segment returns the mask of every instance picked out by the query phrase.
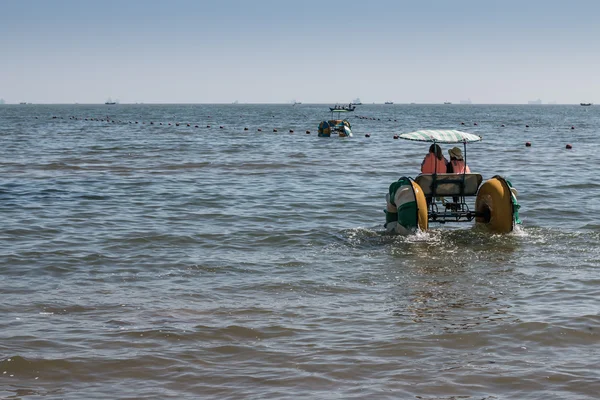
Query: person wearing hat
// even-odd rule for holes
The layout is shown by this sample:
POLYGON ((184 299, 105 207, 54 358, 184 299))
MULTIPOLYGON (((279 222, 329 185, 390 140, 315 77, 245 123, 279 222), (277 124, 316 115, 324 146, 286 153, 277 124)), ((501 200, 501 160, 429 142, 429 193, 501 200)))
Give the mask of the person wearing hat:
MULTIPOLYGON (((447 173, 458 173, 456 174, 470 173, 470 169, 466 164, 463 157, 461 149, 458 147, 454 147, 448 150, 450 160, 447 165, 447 173)), ((453 195, 453 202, 456 203, 459 201, 459 197, 453 195)))
POLYGON ((466 164, 463 157, 461 149, 458 147, 454 147, 448 150, 450 160, 447 165, 447 173, 470 173, 470 169, 466 164))

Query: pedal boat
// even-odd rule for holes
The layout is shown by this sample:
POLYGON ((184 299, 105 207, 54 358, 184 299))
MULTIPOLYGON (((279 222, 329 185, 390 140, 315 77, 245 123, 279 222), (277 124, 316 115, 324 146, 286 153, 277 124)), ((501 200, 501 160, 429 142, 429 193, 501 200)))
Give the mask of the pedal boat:
MULTIPOLYGON (((403 177, 390 185, 386 200, 386 222, 384 226, 388 232, 406 235, 419 231, 427 231, 432 223, 469 222, 475 220, 475 224, 492 233, 509 233, 521 222, 518 213, 520 206, 517 201, 517 192, 510 181, 501 176, 496 175, 482 183, 482 176, 476 173, 444 173, 420 174, 415 178, 403 177)), ((455 130, 422 130, 399 135, 401 139, 423 142, 453 144, 463 143, 464 148, 463 158, 467 166, 467 143, 482 141, 481 136, 455 130)))

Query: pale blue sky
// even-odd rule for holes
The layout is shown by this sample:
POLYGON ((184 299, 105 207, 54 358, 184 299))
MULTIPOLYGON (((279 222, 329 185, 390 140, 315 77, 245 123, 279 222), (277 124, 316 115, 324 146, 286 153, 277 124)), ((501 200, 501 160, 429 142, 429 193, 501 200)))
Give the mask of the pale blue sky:
POLYGON ((363 102, 436 103, 470 98, 475 103, 522 103, 539 98, 560 103, 600 102, 600 43, 600 2, 592 1, 382 0, 361 1, 209 0, 202 1, 82 0, 0 0, 0 96, 8 103, 28 102, 41 103, 100 103, 111 97, 125 103, 229 103, 233 101, 257 103, 285 103, 294 99, 308 103, 348 102, 359 96, 363 102))

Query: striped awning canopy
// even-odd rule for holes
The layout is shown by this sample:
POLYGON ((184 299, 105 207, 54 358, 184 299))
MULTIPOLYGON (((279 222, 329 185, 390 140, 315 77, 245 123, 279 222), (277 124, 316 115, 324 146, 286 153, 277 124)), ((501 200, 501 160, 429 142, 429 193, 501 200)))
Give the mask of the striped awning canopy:
POLYGON ((463 143, 474 142, 482 140, 482 136, 456 130, 421 130, 413 132, 407 133, 399 135, 400 138, 409 140, 430 142, 447 143, 463 143))

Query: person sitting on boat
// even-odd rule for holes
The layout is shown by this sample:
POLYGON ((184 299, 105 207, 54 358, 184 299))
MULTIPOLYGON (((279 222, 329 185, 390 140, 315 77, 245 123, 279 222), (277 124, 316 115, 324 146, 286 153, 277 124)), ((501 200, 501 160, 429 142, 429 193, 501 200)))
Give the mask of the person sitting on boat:
POLYGON ((442 150, 439 145, 434 143, 430 146, 428 154, 425 157, 421 165, 421 173, 426 174, 443 173, 447 173, 447 168, 448 162, 444 156, 442 150))
MULTIPOLYGON (((454 147, 448 150, 450 161, 447 165, 447 173, 455 173, 457 174, 470 173, 470 168, 466 164, 463 157, 461 149, 458 147, 454 147)), ((448 208, 457 209, 457 204, 460 199, 456 196, 452 197, 454 204, 450 204, 448 208)))
POLYGON ((458 173, 460 174, 465 173, 470 173, 470 168, 466 164, 463 157, 461 149, 458 147, 454 147, 448 150, 450 158, 450 163, 448 161, 446 173, 458 173))

